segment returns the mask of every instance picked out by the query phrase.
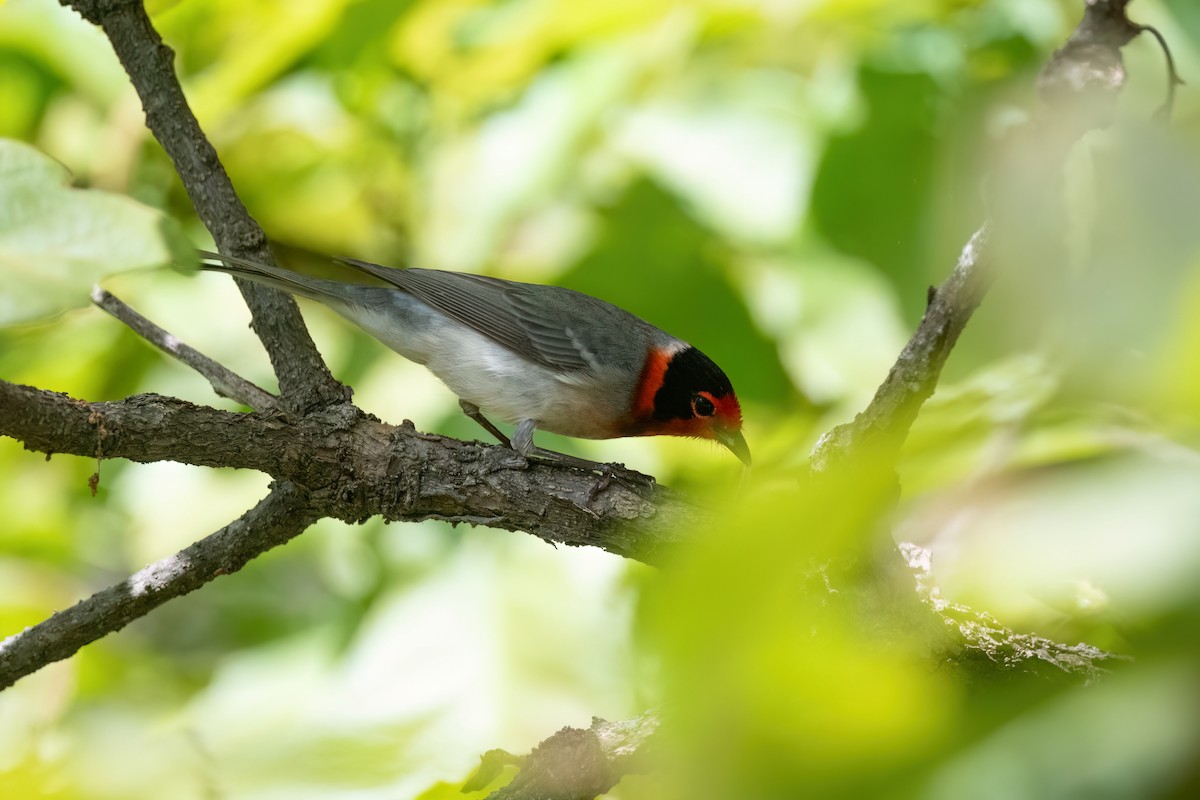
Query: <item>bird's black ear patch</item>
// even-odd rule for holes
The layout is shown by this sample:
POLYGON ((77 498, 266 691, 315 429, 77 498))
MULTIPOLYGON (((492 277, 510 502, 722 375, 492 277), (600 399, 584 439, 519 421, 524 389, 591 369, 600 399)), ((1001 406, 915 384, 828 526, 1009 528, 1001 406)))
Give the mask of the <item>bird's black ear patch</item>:
POLYGON ((691 419, 694 415, 692 400, 698 392, 707 392, 715 398, 723 397, 733 392, 731 382, 722 370, 709 358, 696 348, 689 346, 674 355, 668 363, 661 386, 654 395, 654 420, 661 421, 676 419, 691 419))

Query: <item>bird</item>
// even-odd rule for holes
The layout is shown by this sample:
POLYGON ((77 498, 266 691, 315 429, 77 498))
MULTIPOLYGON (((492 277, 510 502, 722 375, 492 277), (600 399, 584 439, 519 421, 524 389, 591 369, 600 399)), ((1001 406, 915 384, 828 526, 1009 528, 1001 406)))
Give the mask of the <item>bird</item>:
POLYGON ((407 359, 426 367, 458 397, 462 411, 521 457, 548 456, 591 467, 598 465, 537 447, 533 440, 536 429, 588 440, 665 434, 713 440, 727 448, 748 468, 752 457, 742 431, 742 411, 728 375, 699 349, 607 301, 564 287, 520 282, 471 273, 411 267, 393 268, 351 258, 334 260, 383 282, 384 286, 316 278, 271 265, 202 250, 200 269, 226 273, 322 303, 407 359), (516 426, 510 438, 500 431, 485 414, 516 426))

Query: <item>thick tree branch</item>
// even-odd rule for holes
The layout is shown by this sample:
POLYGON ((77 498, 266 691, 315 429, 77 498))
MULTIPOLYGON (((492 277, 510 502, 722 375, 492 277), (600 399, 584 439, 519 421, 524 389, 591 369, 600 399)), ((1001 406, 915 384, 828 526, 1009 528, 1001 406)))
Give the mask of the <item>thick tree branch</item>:
POLYGON ((61 394, 0 381, 0 404, 6 411, 0 418, 0 434, 22 441, 26 449, 51 455, 60 453, 98 458, 123 458, 144 463, 173 461, 201 466, 257 469, 275 477, 283 477, 290 471, 284 463, 288 448, 296 437, 283 423, 255 415, 223 411, 157 395, 139 395, 121 401, 90 403, 61 394), (252 442, 258 446, 241 446, 252 442))
POLYGON ((93 303, 119 320, 155 347, 194 369, 206 378, 217 394, 234 400, 261 412, 282 411, 281 405, 278 398, 191 347, 140 314, 115 296, 97 286, 93 290, 93 303))
POLYGON ((29 450, 146 462, 168 460, 204 466, 256 469, 277 478, 276 490, 256 510, 226 528, 0 645, 0 688, 153 610, 158 605, 239 567, 258 554, 289 540, 317 519, 328 517, 356 523, 378 515, 389 521, 446 520, 528 532, 552 544, 589 545, 649 563, 659 563, 689 531, 707 523, 707 514, 664 488, 613 480, 598 491, 599 476, 584 469, 533 462, 526 468, 512 468, 508 449, 419 433, 410 425, 388 426, 346 403, 289 422, 274 416, 221 411, 155 395, 140 395, 116 402, 88 403, 60 394, 0 381, 0 433, 22 441, 29 450), (131 589, 152 582, 152 594, 131 589))
POLYGON ((664 487, 650 487, 614 479, 598 491, 601 479, 589 470, 532 461, 526 468, 513 468, 509 449, 418 433, 411 425, 389 426, 349 405, 336 406, 292 422, 273 416, 222 411, 156 395, 140 395, 116 402, 88 403, 65 395, 0 381, 0 433, 22 441, 28 450, 102 458, 122 458, 140 462, 174 461, 202 466, 253 469, 305 488, 311 494, 310 507, 322 515, 357 523, 377 514, 390 521, 440 519, 529 532, 551 543, 597 546, 614 553, 657 564, 687 530, 703 523, 707 514, 664 487))
POLYGON ((305 492, 292 484, 276 484, 266 499, 234 522, 176 554, 146 567, 120 583, 101 591, 33 626, 0 642, 0 690, 51 662, 68 658, 85 645, 121 628, 171 599, 191 592, 219 575, 237 571, 257 555, 298 535, 317 519, 307 505, 305 492))
MULTIPOLYGON (((188 105, 174 69, 172 50, 161 41, 140 0, 59 0, 105 32, 141 99, 149 129, 171 158, 195 209, 221 251, 271 264, 272 257, 263 231, 247 212, 217 156, 188 105)), ((252 326, 266 348, 280 386, 282 397, 290 410, 301 411, 347 400, 348 390, 333 379, 310 338, 294 300, 286 294, 243 281, 237 281, 252 314, 252 326)))

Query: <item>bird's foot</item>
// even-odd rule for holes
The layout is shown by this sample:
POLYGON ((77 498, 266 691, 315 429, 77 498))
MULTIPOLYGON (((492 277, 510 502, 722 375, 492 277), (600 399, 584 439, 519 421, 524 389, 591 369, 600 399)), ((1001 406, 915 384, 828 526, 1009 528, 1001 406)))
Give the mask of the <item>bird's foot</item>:
POLYGON ((595 500, 611 483, 615 476, 614 465, 610 464, 604 464, 599 478, 588 493, 588 505, 590 506, 595 500))

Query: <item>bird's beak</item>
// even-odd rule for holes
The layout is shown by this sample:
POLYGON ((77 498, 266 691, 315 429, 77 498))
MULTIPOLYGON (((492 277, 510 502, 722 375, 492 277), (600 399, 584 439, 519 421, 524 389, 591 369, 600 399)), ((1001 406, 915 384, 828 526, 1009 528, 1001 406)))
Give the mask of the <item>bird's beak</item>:
POLYGON ((751 455, 747 444, 740 430, 716 428, 714 432, 715 440, 731 451, 747 467, 751 466, 751 455))

